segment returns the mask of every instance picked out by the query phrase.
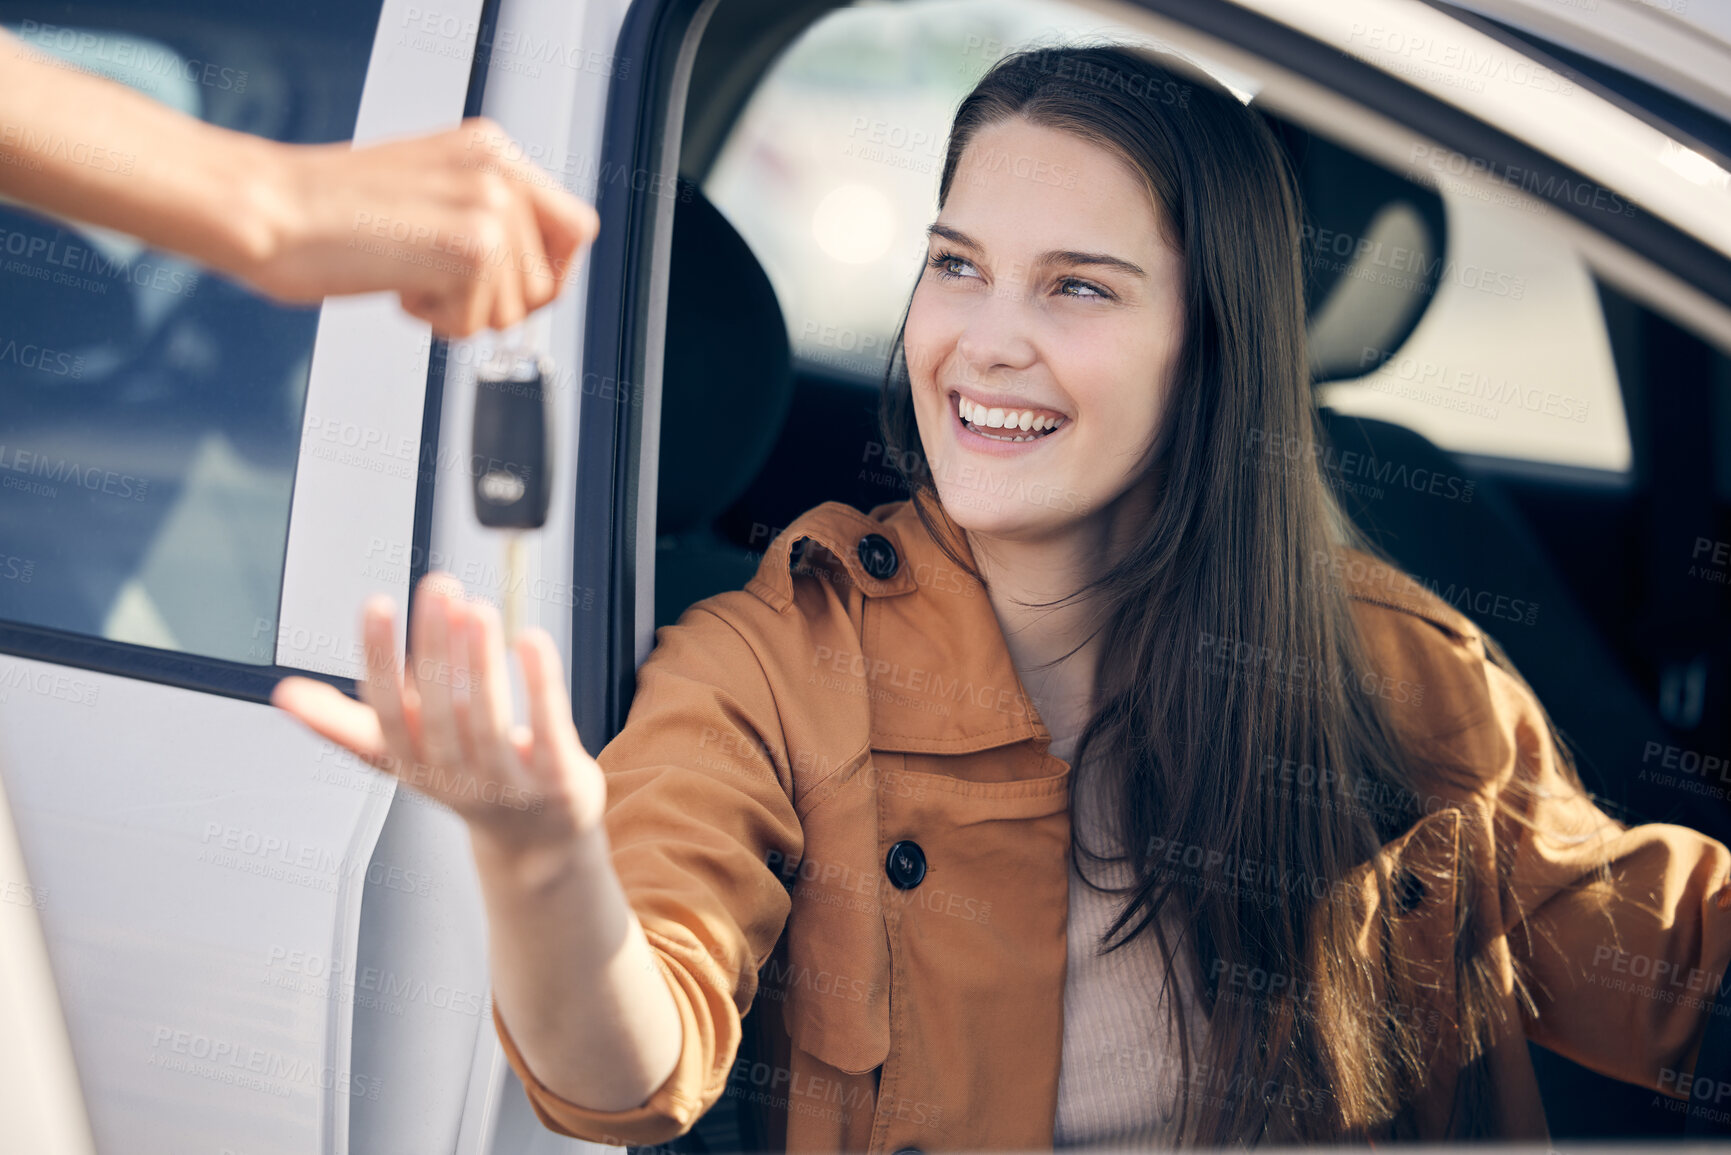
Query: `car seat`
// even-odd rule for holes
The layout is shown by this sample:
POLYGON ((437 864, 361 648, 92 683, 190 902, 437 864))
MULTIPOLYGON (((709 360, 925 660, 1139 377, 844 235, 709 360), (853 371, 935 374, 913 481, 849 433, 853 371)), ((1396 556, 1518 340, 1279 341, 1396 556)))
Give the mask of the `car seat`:
MULTIPOLYGON (((1374 499, 1345 485, 1336 488, 1342 505, 1358 525, 1406 569, 1453 603, 1502 645, 1577 752, 1588 786, 1644 821, 1682 816, 1676 793, 1632 789, 1644 744, 1667 731, 1654 706, 1646 702, 1539 545, 1539 538, 1499 484, 1410 429, 1385 421, 1348 416, 1324 407, 1319 410, 1320 431, 1338 453, 1355 452, 1408 477, 1438 474, 1472 483, 1471 500, 1443 500, 1410 485, 1384 485, 1374 499), (1539 607, 1533 623, 1517 625, 1478 612, 1470 595, 1483 590, 1539 607)), ((1275 126, 1294 163, 1314 238, 1345 236, 1401 245, 1437 257, 1446 252, 1447 232, 1442 202, 1436 193, 1283 121, 1275 126)), ((1431 280, 1407 289, 1379 284, 1352 266, 1373 261, 1371 246, 1354 262, 1312 257, 1307 260, 1313 379, 1316 385, 1363 376, 1398 350, 1414 330, 1436 285, 1431 280)), ((1722 822, 1715 836, 1731 834, 1722 822)))
POLYGON ((719 592, 742 588, 755 573, 760 556, 778 528, 763 523, 746 545, 726 539, 714 526, 719 515, 733 505, 762 468, 781 433, 794 393, 789 339, 772 285, 744 239, 694 184, 681 181, 675 216, 664 358, 658 474, 655 582, 655 626, 673 623, 690 604, 719 592))
MULTIPOLYGON (((1680 821, 1724 840, 1730 832, 1721 809, 1686 808, 1676 792, 1641 783, 1636 773, 1644 743, 1668 733, 1654 706, 1646 701, 1539 545, 1537 536, 1501 486, 1409 428, 1319 407, 1318 434, 1339 453, 1355 452, 1411 477, 1420 469, 1473 483, 1472 501, 1444 500, 1406 485, 1383 485, 1374 499, 1345 485, 1335 487, 1343 508, 1356 524, 1407 571, 1445 597, 1501 644, 1573 748, 1584 780, 1614 814, 1632 821, 1680 821), (1533 624, 1511 625, 1480 613, 1455 591, 1493 591, 1540 607, 1533 624)), ((1371 262, 1377 241, 1440 257, 1447 249, 1446 217, 1438 194, 1276 117, 1267 117, 1293 162, 1307 214, 1307 299, 1313 385, 1361 377, 1396 352, 1412 333, 1437 287, 1433 280, 1389 288, 1328 251, 1317 259, 1317 242, 1344 235, 1374 242, 1358 259, 1371 262)), ((1652 1104, 1652 1092, 1610 1079, 1537 1046, 1529 1047, 1553 1135, 1598 1138, 1681 1133, 1680 1117, 1652 1104)))

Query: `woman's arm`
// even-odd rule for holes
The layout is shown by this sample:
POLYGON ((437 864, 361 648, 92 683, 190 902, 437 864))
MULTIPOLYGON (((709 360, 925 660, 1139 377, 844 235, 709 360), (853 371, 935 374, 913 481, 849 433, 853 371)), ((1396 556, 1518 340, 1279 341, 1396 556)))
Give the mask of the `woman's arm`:
POLYGON ((1602 1074, 1679 1098, 1688 1092, 1709 1022, 1731 1015, 1731 849, 1687 827, 1659 823, 1627 827, 1599 808, 1564 759, 1538 698, 1490 637, 1407 577, 1355 590, 1354 610, 1372 669, 1389 685, 1408 685, 1422 692, 1392 706, 1391 717, 1435 772, 1426 776, 1421 802, 1427 813, 1446 805, 1461 809, 1475 890, 1470 914, 1490 972, 1519 1013, 1526 1038, 1602 1074))
POLYGON ((607 790, 600 769, 578 742, 553 645, 542 631, 527 631, 516 644, 528 687, 530 727, 515 729, 497 613, 491 606, 464 603, 460 590, 435 574, 424 582, 414 610, 411 675, 405 680, 395 660, 393 610, 385 598, 368 604, 364 625, 368 667, 361 704, 321 682, 291 677, 278 685, 272 701, 319 733, 455 810, 468 823, 488 916, 495 1003, 525 1060, 544 1082, 586 1109, 615 1112, 639 1107, 669 1078, 682 1051, 681 1022, 672 995, 612 866, 602 818, 607 790))
POLYGON ((0 194, 61 218, 117 229, 221 271, 278 300, 312 303, 326 296, 388 290, 398 292, 405 309, 451 337, 512 325, 559 294, 579 248, 594 238, 599 227, 594 212, 531 162, 515 158, 503 131, 481 119, 447 132, 361 148, 348 145, 287 145, 206 124, 108 80, 65 68, 0 30, 0 194))
POLYGON ((605 832, 598 828, 572 840, 568 846, 540 856, 477 834, 472 839, 489 920, 492 979, 496 1006, 526 1063, 551 1087, 569 1089, 568 1099, 598 1113, 640 1108, 672 1073, 681 1052, 683 1028, 672 995, 656 964, 654 953, 612 867, 605 832))
POLYGON ((1515 675, 1488 660, 1483 666, 1499 731, 1505 736, 1507 754, 1496 792, 1504 804, 1494 820, 1506 867, 1501 913, 1511 950, 1536 1006, 1526 1034, 1534 1041, 1600 1073, 1675 1097, 1688 1097, 1707 1026, 1731 1012, 1731 849, 1702 833, 1669 823, 1625 826, 1602 811, 1566 772, 1532 690, 1515 675))

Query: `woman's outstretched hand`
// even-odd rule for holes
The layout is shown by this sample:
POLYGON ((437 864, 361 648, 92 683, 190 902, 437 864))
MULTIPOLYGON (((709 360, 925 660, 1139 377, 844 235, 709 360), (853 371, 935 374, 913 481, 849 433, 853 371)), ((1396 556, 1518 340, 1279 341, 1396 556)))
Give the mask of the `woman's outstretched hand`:
POLYGON ((366 670, 358 703, 324 682, 298 677, 285 678, 273 691, 272 702, 316 732, 462 816, 475 836, 514 853, 564 846, 599 827, 605 802, 605 781, 599 766, 583 748, 573 725, 558 654, 544 630, 526 630, 515 642, 527 684, 529 726, 515 725, 499 615, 491 605, 464 601, 460 584, 446 574, 430 574, 421 582, 410 625, 410 668, 406 677, 395 655, 395 605, 386 597, 371 598, 362 612, 366 670))
POLYGON ((602 818, 606 793, 603 772, 578 741, 556 651, 544 631, 528 630, 515 643, 527 682, 530 726, 515 728, 499 616, 490 605, 467 603, 455 578, 433 573, 420 586, 410 622, 411 666, 405 677, 395 657, 395 609, 386 597, 368 601, 363 620, 367 667, 359 704, 325 683, 295 676, 281 681, 271 700, 318 733, 457 812, 467 822, 488 920, 491 979, 497 1010, 534 1075, 573 1102, 603 1112, 639 1107, 674 1071, 684 1045, 679 1009, 612 865, 602 818))

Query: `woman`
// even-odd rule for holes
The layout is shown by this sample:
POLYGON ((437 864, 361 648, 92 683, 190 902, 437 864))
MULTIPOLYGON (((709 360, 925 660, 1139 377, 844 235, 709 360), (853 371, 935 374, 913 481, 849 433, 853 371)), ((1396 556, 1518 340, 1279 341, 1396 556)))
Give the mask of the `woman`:
POLYGON ((455 768, 435 791, 469 820, 491 921, 497 1029, 547 1125, 603 1142, 656 1143, 680 1133, 725 1093, 766 1110, 788 1150, 1017 1149, 1088 1141, 1257 1142, 1544 1135, 1526 1037, 1609 1074, 1678 1096, 1693 1066, 1711 1001, 1661 1000, 1604 981, 1636 955, 1717 981, 1731 955, 1725 847, 1680 827, 1623 828, 1591 805, 1532 693, 1473 625, 1370 551, 1338 511, 1314 461, 1295 192, 1275 142, 1257 117, 1211 79, 1116 47, 1033 51, 1000 61, 958 110, 928 251, 884 389, 884 434, 916 497, 866 513, 827 502, 780 535, 748 588, 702 601, 657 637, 624 731, 593 761, 578 746, 546 636, 523 640, 533 733, 503 731, 510 712, 494 615, 430 578, 413 622, 415 670, 405 686, 392 663, 390 606, 369 605, 367 707, 306 681, 284 682, 277 703, 379 765, 455 768), (753 1002, 780 1023, 740 1062, 741 1015, 753 1002), (485 803, 508 787, 545 796, 540 808, 485 803))

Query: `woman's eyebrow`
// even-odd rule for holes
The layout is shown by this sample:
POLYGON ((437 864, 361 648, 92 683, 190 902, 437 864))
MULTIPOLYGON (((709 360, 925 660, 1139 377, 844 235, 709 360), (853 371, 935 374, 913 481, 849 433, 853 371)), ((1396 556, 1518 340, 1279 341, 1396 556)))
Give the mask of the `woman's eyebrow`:
MULTIPOLYGON (((1136 263, 1108 254, 1066 250, 1053 250, 1042 254, 1038 261, 1043 264, 1084 265, 1100 266, 1116 269, 1138 277, 1147 277, 1146 271, 1136 263)), ((935 223, 927 228, 927 235, 941 237, 954 243, 978 251, 983 251, 982 245, 961 231, 945 225, 935 223)))

